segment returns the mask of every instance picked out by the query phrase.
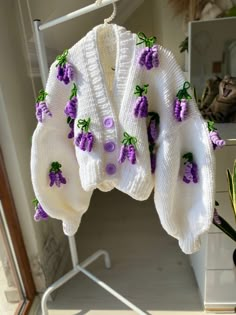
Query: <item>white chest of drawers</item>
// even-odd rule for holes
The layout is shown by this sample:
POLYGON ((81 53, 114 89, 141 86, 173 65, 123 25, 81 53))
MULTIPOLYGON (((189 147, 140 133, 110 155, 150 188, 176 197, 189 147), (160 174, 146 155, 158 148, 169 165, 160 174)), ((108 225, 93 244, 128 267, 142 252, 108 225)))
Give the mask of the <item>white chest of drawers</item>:
MULTIPOLYGON (((213 224, 209 231, 201 239, 202 245, 200 251, 190 256, 191 262, 199 288, 203 304, 206 311, 211 311, 234 312, 236 307, 236 267, 234 264, 232 256, 236 247, 236 243, 215 226, 213 224)), ((236 158, 236 124, 218 124, 216 126, 222 138, 226 140, 226 146, 222 149, 216 151, 216 199, 219 203, 218 212, 231 226, 236 227, 235 221, 229 198, 226 171, 227 168, 232 169, 234 161, 236 158)))

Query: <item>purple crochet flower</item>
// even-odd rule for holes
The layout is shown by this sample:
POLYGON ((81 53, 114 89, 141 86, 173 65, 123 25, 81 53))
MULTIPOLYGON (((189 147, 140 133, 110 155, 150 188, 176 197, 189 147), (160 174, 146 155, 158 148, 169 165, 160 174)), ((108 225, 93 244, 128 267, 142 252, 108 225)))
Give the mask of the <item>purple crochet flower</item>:
POLYGON ((137 85, 135 90, 134 94, 139 96, 135 104, 134 111, 134 116, 137 118, 144 118, 148 116, 148 101, 146 96, 143 96, 143 93, 147 94, 148 83, 142 88, 137 85))
POLYGON ((149 121, 148 128, 148 140, 150 144, 152 144, 157 140, 158 136, 158 132, 159 116, 157 113, 153 112, 149 112, 148 115, 151 116, 150 123, 149 121))
POLYGON ((221 139, 217 130, 214 125, 214 122, 212 121, 208 121, 208 124, 209 136, 212 143, 213 147, 214 150, 220 148, 221 148, 226 144, 225 140, 221 139))
POLYGON ((131 145, 128 145, 127 156, 129 160, 131 163, 132 164, 136 164, 136 150, 133 144, 129 144, 131 145))
POLYGON ((39 92, 39 96, 37 97, 35 107, 36 111, 35 114, 38 121, 42 123, 46 118, 47 117, 51 117, 52 115, 52 114, 48 108, 48 107, 45 100, 47 95, 48 95, 44 90, 40 90, 39 92))
POLYGON ((180 122, 186 119, 188 114, 188 99, 189 101, 192 97, 188 94, 187 90, 190 88, 190 83, 186 81, 183 86, 183 88, 179 90, 177 94, 174 102, 173 111, 174 116, 176 120, 180 122))
POLYGON ((39 221, 43 220, 47 220, 48 218, 48 216, 46 212, 45 212, 40 204, 36 198, 35 200, 34 198, 33 203, 35 207, 35 209, 34 220, 38 222, 39 221))
POLYGON ((136 44, 139 45, 144 43, 146 47, 142 49, 140 56, 138 61, 141 66, 145 66, 148 71, 154 67, 158 67, 160 65, 159 64, 158 46, 154 44, 156 40, 156 37, 153 37, 147 38, 145 34, 141 32, 139 34, 138 32, 138 37, 141 41, 136 44))
POLYGON ((198 168, 196 163, 194 162, 193 161, 193 154, 189 152, 182 157, 187 161, 184 164, 184 172, 183 181, 188 184, 192 182, 194 183, 198 183, 198 168))
POLYGON ((67 123, 69 125, 70 131, 67 136, 69 140, 70 139, 74 138, 74 119, 72 119, 69 117, 68 116, 67 123))
POLYGON ((75 140, 75 145, 81 149, 82 151, 86 151, 91 152, 94 144, 94 136, 90 131, 89 133, 89 128, 91 120, 89 117, 87 120, 79 120, 77 124, 77 125, 81 130, 81 131, 77 136, 75 140))
POLYGON ((131 137, 128 133, 124 132, 124 137, 122 141, 122 145, 123 144, 121 147, 119 156, 118 161, 120 163, 124 163, 127 157, 131 164, 136 164, 136 146, 137 140, 135 137, 131 137))
POLYGON ((48 184, 52 187, 55 183, 58 188, 59 186, 60 188, 61 184, 66 184, 66 179, 63 177, 61 169, 60 169, 62 165, 60 163, 56 162, 52 162, 51 165, 51 167, 49 173, 50 184, 48 184))
POLYGON ((120 154, 118 160, 119 163, 124 163, 126 158, 127 158, 128 154, 128 149, 127 145, 122 145, 120 150, 120 154))
POLYGON ((76 85, 74 82, 71 92, 70 98, 66 105, 65 110, 64 108, 64 113, 69 117, 72 119, 74 119, 76 118, 77 108, 78 101, 77 96, 77 90, 78 90, 76 85))
POLYGON ((69 63, 67 61, 68 50, 65 50, 62 55, 57 56, 56 60, 58 60, 58 62, 56 66, 58 69, 57 75, 57 79, 60 81, 63 81, 66 85, 72 81, 74 76, 74 71, 72 65, 69 63))

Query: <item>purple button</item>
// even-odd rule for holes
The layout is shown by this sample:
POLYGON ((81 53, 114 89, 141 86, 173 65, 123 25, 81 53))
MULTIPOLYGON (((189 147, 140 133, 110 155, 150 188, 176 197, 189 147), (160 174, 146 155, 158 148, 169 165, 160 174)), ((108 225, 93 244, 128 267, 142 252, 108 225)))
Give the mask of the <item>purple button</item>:
POLYGON ((110 141, 108 143, 107 141, 104 145, 104 150, 107 152, 113 152, 114 151, 116 146, 114 142, 110 141))
POLYGON ((114 164, 110 163, 108 164, 107 164, 105 169, 107 174, 110 175, 114 175, 116 172, 116 166, 114 164))
POLYGON ((105 117, 103 121, 104 127, 108 129, 113 127, 114 125, 114 121, 112 117, 105 117))

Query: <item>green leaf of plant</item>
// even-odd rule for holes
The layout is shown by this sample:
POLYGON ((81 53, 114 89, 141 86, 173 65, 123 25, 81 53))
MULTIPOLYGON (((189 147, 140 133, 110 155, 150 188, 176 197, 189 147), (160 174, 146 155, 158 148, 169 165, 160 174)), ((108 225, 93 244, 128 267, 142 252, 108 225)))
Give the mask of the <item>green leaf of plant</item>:
POLYGON ((233 207, 235 218, 236 220, 236 161, 235 159, 234 164, 232 176, 232 199, 233 207))
POLYGON ((233 208, 233 187, 232 176, 229 169, 227 169, 227 177, 229 189, 230 201, 231 199, 232 206, 233 208))

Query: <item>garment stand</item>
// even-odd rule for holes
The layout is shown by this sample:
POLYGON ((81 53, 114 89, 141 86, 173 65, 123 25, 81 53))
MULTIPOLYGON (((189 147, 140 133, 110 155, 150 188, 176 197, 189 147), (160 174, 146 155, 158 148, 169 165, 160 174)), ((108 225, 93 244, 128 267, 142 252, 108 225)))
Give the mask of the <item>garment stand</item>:
MULTIPOLYGON (((73 268, 72 270, 67 273, 62 277, 51 285, 44 293, 42 297, 41 303, 42 315, 48 315, 47 301, 53 291, 60 287, 80 272, 81 272, 120 301, 138 314, 144 315, 147 314, 113 289, 105 283, 96 277, 91 273, 85 269, 89 265, 103 255, 106 268, 110 268, 111 264, 110 257, 108 252, 104 250, 99 250, 89 257, 86 260, 79 264, 78 255, 76 245, 75 238, 74 236, 68 237, 69 241, 69 245, 73 268)), ((45 45, 42 32, 44 30, 82 15, 95 10, 99 8, 113 3, 120 0, 103 0, 99 5, 99 6, 95 3, 61 17, 43 24, 41 24, 40 20, 35 20, 34 23, 35 41, 40 70, 41 77, 43 85, 45 88, 48 75, 48 67, 46 51, 45 45)))

